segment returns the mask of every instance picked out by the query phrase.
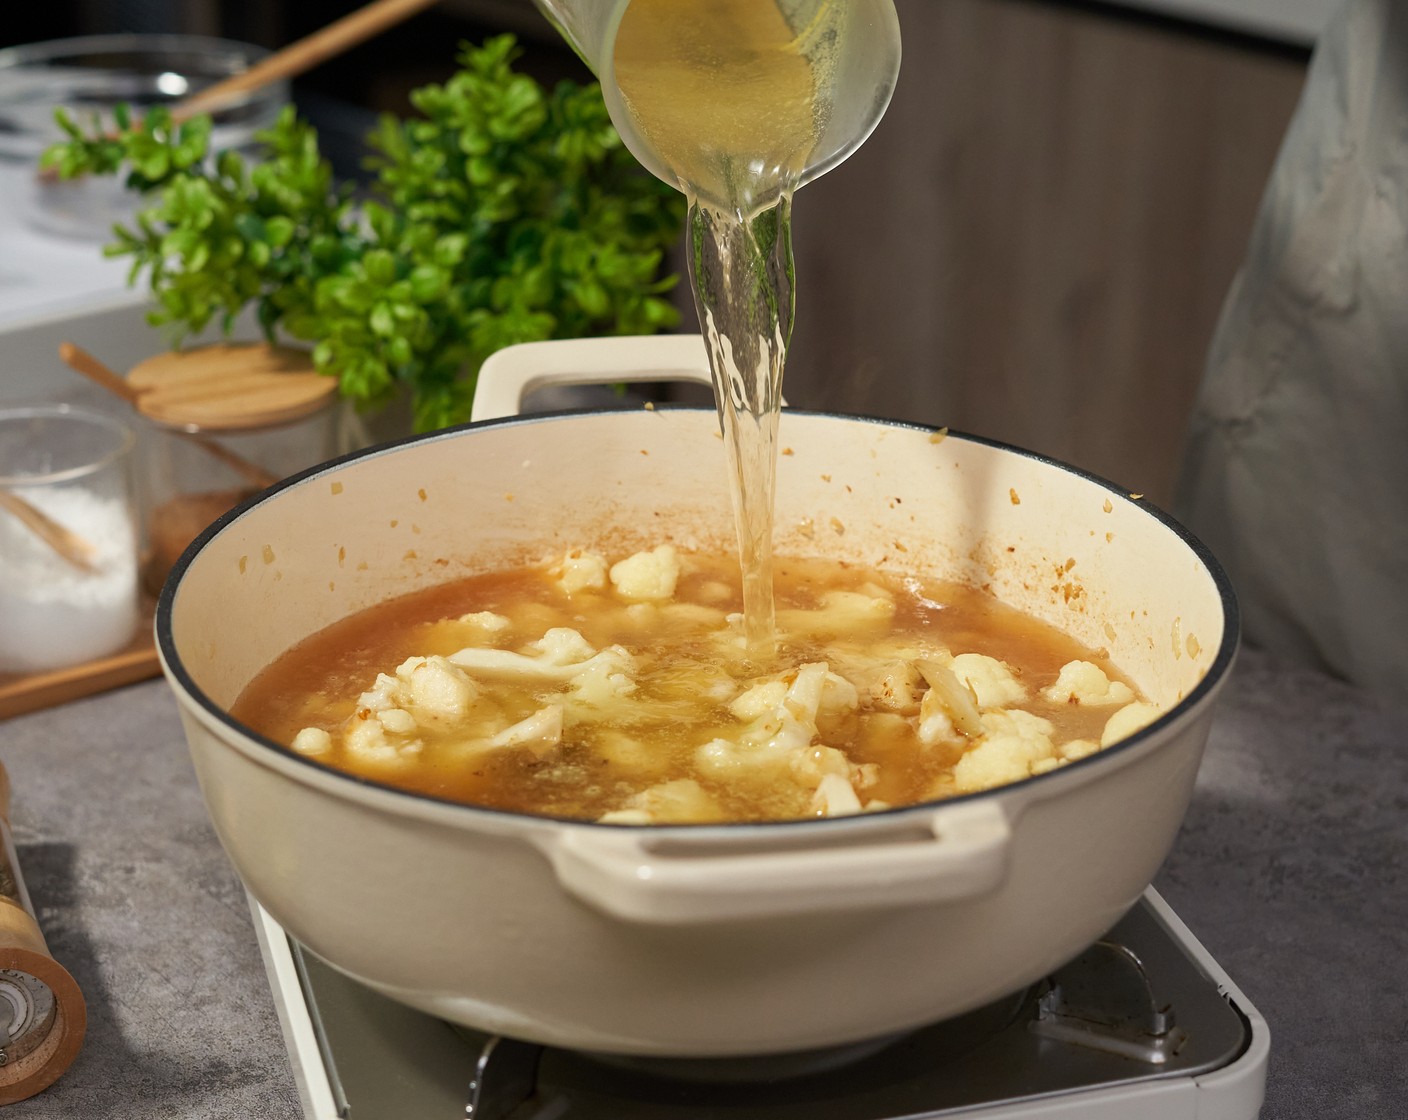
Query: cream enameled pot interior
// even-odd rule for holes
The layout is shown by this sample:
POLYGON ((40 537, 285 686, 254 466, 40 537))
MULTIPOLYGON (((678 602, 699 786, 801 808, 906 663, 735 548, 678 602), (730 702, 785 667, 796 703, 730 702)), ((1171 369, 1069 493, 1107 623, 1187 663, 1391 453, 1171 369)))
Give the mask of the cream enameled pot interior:
MULTIPOLYGON (((1199 544, 1137 497, 1016 449, 900 424, 810 413, 784 414, 778 472, 777 551, 841 554, 857 562, 967 580, 1107 651, 1170 714, 1123 745, 1050 774, 972 798, 855 818, 768 826, 632 828, 557 821, 438 803, 336 773, 249 734, 223 714, 251 677, 296 641, 360 608, 461 574, 596 544, 616 553, 669 540, 680 547, 731 547, 732 526, 717 420, 712 410, 645 409, 500 420, 405 442, 336 462, 291 481, 217 524, 184 558, 158 605, 158 641, 215 827, 249 889, 290 932, 337 967, 398 999, 453 1020, 540 1041, 622 1053, 690 1055, 762 1053, 852 1041, 962 1012, 1035 980, 1099 936, 1137 898, 1168 851, 1188 803, 1212 708, 1236 645, 1235 607, 1224 576, 1199 544)), ((527 363, 658 371, 693 361, 689 341, 601 340, 590 347, 516 355, 527 363)))

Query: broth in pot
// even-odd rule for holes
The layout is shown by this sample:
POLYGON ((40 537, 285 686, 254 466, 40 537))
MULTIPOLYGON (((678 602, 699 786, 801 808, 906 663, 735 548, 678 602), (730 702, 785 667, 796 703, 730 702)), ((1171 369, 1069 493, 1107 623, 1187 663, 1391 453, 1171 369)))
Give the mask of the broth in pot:
POLYGON ((682 552, 667 544, 623 558, 578 548, 541 565, 484 573, 393 600, 347 618, 297 645, 249 683, 230 713, 260 733, 337 769, 438 798, 520 812, 621 824, 668 824, 815 818, 869 812, 993 788, 1081 759, 1152 721, 1159 713, 1103 655, 976 589, 828 559, 779 558, 775 569, 778 653, 762 662, 746 638, 736 557, 682 552))

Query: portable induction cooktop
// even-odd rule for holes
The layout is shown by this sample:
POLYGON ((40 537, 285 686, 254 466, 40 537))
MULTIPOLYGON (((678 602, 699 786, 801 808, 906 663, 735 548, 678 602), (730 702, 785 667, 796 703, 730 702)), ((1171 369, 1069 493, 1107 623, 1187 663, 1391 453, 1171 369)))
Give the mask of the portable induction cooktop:
POLYGON ((592 1055, 482 1034, 403 1006, 338 973, 290 938, 256 902, 251 906, 306 1120, 744 1120, 924 1120, 936 1117, 981 1117, 985 1120, 1195 1120, 1255 1120, 1264 1097, 1270 1035, 1264 1020, 1152 887, 1108 935, 1039 985, 966 1015, 871 1043, 828 1051, 739 1059, 661 1060, 592 1055))

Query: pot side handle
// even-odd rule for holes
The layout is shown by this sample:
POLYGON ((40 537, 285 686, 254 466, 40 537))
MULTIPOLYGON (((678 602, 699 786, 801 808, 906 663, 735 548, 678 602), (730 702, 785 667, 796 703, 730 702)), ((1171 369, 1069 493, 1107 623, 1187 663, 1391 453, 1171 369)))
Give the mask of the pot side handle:
MULTIPOLYGON (((652 837, 652 829, 628 827, 570 828, 555 834, 546 844, 547 854, 563 887, 586 904, 613 917, 647 924, 682 925, 869 910, 958 901, 981 896, 997 888, 1006 876, 1011 830, 1007 815, 996 799, 948 806, 916 821, 910 817, 902 833, 840 846, 824 844, 803 848, 754 846, 740 850, 679 837, 652 837)), ((762 846, 786 838, 780 834, 760 841, 762 846)))
POLYGON ((594 385, 634 382, 686 380, 712 386, 708 355, 702 336, 695 334, 617 337, 559 340, 517 344, 498 351, 485 360, 479 371, 471 412, 471 422, 518 415, 525 396, 550 385, 594 385))

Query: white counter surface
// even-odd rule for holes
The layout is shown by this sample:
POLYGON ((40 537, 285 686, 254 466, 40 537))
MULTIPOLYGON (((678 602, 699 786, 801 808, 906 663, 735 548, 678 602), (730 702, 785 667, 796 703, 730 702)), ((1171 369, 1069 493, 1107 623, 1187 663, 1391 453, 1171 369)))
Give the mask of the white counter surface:
POLYGON ((125 280, 131 261, 103 257, 101 241, 85 241, 46 235, 30 227, 22 216, 21 197, 29 188, 24 167, 0 163, 0 213, 0 329, 60 315, 111 306, 115 303, 140 303, 143 295, 128 290, 125 280))

